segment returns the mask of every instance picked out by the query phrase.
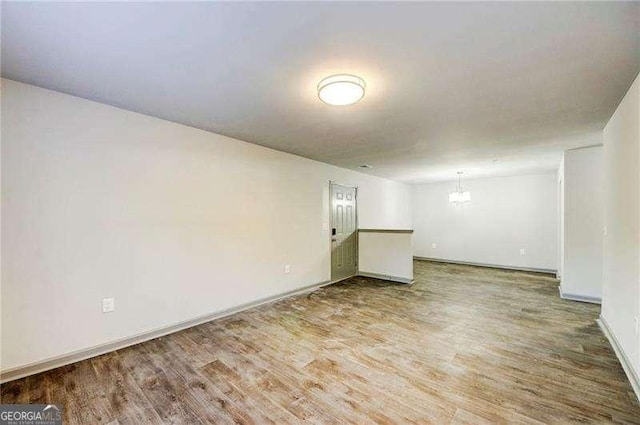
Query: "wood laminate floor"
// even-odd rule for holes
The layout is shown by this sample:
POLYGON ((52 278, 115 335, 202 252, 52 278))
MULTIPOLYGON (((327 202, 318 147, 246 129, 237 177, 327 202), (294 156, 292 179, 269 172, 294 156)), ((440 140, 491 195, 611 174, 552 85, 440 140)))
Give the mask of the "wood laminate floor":
POLYGON ((366 278, 354 278, 318 291, 254 309, 115 352, 2 385, 2 403, 63 403, 65 410, 65 424, 197 423, 422 423, 447 424, 640 423, 640 409, 622 369, 608 343, 595 322, 600 306, 559 299, 556 280, 547 275, 417 261, 413 287, 366 278))

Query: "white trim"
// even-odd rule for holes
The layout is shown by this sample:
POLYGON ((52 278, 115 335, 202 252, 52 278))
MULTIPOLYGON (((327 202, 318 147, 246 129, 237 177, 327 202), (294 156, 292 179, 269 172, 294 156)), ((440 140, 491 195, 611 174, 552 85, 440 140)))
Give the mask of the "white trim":
POLYGON ((550 274, 556 274, 558 270, 548 269, 531 268, 516 266, 508 266, 492 264, 472 262, 454 260, 442 259, 426 257, 414 256, 415 260, 436 262, 454 264, 468 265, 475 266, 493 268, 508 270, 526 271, 531 272, 550 274))
POLYGON ((578 147, 576 148, 568 149, 565 151, 572 151, 591 148, 600 147, 604 146, 604 143, 597 143, 589 145, 578 147))
POLYGON ((616 355, 632 387, 638 401, 640 401, 640 379, 636 374, 624 352, 621 346, 618 342, 615 336, 604 317, 600 315, 597 322, 604 335, 606 336, 616 355))
POLYGON ((0 372, 0 383, 4 383, 87 359, 173 333, 211 321, 232 315, 236 313, 297 295, 314 291, 333 282, 325 281, 272 296, 213 313, 204 315, 196 318, 142 333, 132 336, 119 339, 109 342, 25 365, 8 369, 0 372))
POLYGON ((358 186, 356 185, 342 183, 337 181, 329 180, 330 185, 331 184, 340 185, 338 186, 343 186, 351 188, 358 189, 358 186))
POLYGON ((558 287, 560 296, 560 298, 573 301, 583 302, 595 304, 601 304, 602 302, 601 298, 569 293, 563 291, 561 283, 558 287))
POLYGON ((409 284, 409 285, 414 283, 414 279, 400 277, 373 273, 359 271, 358 276, 368 277, 373 278, 391 281, 405 284, 409 284))

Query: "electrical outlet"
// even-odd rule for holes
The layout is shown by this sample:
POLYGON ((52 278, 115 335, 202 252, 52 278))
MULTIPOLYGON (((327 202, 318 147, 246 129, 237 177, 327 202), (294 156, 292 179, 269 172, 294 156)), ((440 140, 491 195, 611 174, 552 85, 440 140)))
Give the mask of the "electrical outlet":
POLYGON ((436 249, 437 248, 437 244, 436 243, 432 243, 431 245, 432 249, 436 249))
POLYGON ((103 313, 113 312, 115 308, 114 299, 115 298, 106 298, 102 300, 102 309, 103 313))
POLYGON ((603 228, 603 236, 607 236, 608 232, 608 227, 605 225, 603 228))
POLYGON ((638 316, 635 316, 634 319, 634 330, 635 334, 639 334, 640 332, 640 320, 638 316))
POLYGON ((524 248, 521 248, 520 251, 520 255, 524 256, 525 254, 526 256, 526 252, 524 248))
POLYGON ((284 273, 290 273, 290 265, 285 265, 284 268, 284 273))

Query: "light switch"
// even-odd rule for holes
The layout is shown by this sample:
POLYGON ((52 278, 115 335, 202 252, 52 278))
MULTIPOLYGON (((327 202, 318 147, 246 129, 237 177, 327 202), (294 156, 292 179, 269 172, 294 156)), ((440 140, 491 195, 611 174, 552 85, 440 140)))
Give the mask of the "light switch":
POLYGON ((103 313, 113 312, 115 308, 114 299, 115 298, 106 298, 102 300, 102 309, 103 313))

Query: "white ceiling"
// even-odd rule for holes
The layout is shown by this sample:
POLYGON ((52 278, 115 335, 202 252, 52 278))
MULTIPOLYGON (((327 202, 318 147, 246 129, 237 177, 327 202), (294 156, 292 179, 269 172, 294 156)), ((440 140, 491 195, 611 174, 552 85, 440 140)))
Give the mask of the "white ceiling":
POLYGON ((348 168, 368 163, 374 167, 363 172, 410 182, 453 179, 460 168, 469 176, 527 173, 556 168, 563 149, 600 143, 600 132, 640 68, 640 2, 423 3, 329 3, 236 3, 46 3, 2 2, 2 75, 8 78, 125 108, 348 168), (364 77, 368 90, 362 102, 348 107, 330 107, 317 99, 316 84, 322 77, 343 71, 364 77))

